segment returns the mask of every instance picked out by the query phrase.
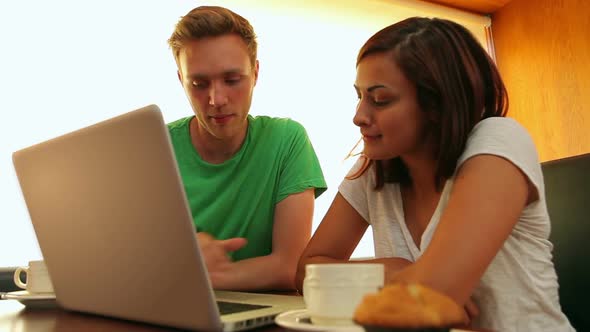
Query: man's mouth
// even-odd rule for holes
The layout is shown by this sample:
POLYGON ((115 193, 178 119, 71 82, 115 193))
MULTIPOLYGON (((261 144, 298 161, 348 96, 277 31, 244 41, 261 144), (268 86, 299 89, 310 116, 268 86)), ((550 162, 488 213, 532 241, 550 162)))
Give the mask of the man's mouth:
POLYGON ((235 115, 229 114, 225 114, 227 115, 216 115, 209 117, 217 124, 225 124, 230 121, 233 117, 235 115))

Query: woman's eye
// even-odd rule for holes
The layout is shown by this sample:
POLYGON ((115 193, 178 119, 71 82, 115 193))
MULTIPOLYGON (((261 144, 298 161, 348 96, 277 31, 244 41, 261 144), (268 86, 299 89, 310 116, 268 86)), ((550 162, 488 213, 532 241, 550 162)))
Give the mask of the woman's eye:
POLYGON ((387 100, 372 100, 372 102, 375 106, 380 107, 388 105, 391 102, 387 100))

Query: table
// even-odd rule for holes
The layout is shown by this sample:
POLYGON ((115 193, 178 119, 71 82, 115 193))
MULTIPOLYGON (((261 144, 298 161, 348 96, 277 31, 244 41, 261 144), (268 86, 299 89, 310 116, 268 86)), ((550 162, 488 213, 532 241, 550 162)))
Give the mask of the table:
MULTIPOLYGON (((57 308, 33 309, 27 308, 18 302, 13 300, 0 300, 0 331, 21 332, 75 332, 79 331, 90 332, 106 331, 113 332, 149 332, 180 331, 180 330, 133 322, 87 314, 71 312, 57 308)), ((276 325, 271 325, 249 331, 258 332, 282 332, 293 331, 276 325)), ((452 332, 475 332, 476 330, 465 330, 453 329, 452 332)))
MULTIPOLYGON (((148 332, 177 331, 178 330, 146 324, 138 323, 86 314, 71 312, 57 308, 29 309, 18 302, 13 300, 0 300, 0 331, 21 332, 40 332, 67 331, 71 332, 75 331, 94 332, 94 331, 125 332, 131 331, 138 332, 148 332)), ((261 332, 284 332, 288 330, 276 325, 259 328, 252 331, 261 332)))

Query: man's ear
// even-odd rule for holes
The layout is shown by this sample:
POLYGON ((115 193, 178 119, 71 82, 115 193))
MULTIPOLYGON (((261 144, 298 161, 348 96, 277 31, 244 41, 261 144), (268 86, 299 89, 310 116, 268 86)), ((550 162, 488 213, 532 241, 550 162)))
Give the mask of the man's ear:
POLYGON ((182 86, 182 78, 181 74, 179 70, 177 70, 177 74, 179 81, 181 84, 182 86))
POLYGON ((256 85, 258 77, 259 71, 259 62, 260 61, 256 60, 254 69, 254 73, 255 81, 254 85, 256 85))

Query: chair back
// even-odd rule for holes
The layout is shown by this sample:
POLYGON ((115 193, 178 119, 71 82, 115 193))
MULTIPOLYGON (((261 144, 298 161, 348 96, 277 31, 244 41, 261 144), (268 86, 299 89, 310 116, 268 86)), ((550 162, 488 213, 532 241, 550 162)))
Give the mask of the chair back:
POLYGON ((550 240, 554 245, 553 258, 560 287, 559 291, 561 308, 577 331, 590 331, 590 168, 590 153, 582 155, 550 161, 542 164, 545 186, 545 191, 548 211, 551 221, 551 231, 550 240))

